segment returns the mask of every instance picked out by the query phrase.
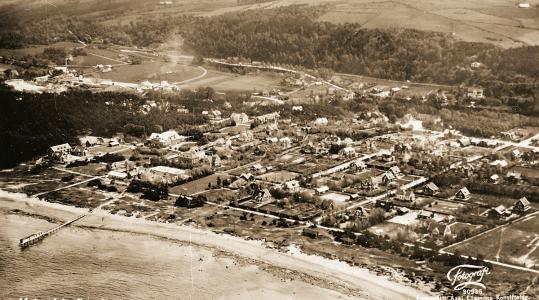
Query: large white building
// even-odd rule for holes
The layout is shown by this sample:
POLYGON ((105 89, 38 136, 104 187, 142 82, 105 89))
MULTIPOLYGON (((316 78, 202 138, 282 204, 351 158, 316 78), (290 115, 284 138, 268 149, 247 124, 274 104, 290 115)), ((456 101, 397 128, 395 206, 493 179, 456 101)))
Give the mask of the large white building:
POLYGON ((165 146, 168 146, 181 141, 185 140, 187 138, 184 136, 180 136, 177 132, 173 130, 169 130, 161 133, 152 133, 148 139, 148 141, 153 142, 157 142, 165 146))

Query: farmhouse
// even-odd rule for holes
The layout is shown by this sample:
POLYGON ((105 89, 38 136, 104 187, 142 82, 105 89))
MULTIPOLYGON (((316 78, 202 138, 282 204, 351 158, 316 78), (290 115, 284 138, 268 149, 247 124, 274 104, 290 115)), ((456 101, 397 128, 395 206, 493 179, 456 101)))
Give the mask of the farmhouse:
POLYGON ((340 150, 340 152, 341 156, 350 158, 351 157, 355 157, 356 155, 356 150, 352 147, 346 147, 340 150))
POLYGON ((350 169, 354 171, 357 171, 365 169, 367 166, 364 161, 360 160, 350 163, 350 169))
POLYGON ((398 189, 396 193, 396 198, 401 201, 407 202, 411 202, 415 201, 415 193, 411 190, 406 190, 398 189))
POLYGON ((149 181, 153 182, 157 181, 165 183, 171 183, 179 179, 184 179, 189 177, 186 170, 174 168, 166 166, 157 166, 149 169, 147 176, 149 181))
POLYGON ((252 164, 251 168, 255 174, 262 174, 266 172, 266 168, 261 165, 260 163, 257 163, 253 165, 252 164))
POLYGON ((179 153, 177 159, 182 162, 195 165, 196 164, 202 163, 206 160, 206 155, 204 151, 202 151, 195 149, 193 149, 188 151, 179 153))
POLYGON ((291 146, 292 142, 292 140, 288 137, 282 137, 280 138, 279 139, 279 143, 280 143, 284 146, 282 147, 289 148, 291 146))
POLYGON ((438 193, 439 191, 439 187, 438 189, 437 185, 432 182, 431 182, 427 184, 424 189, 423 192, 428 195, 434 195, 438 193))
POLYGON ((518 213, 523 213, 531 209, 530 203, 526 197, 522 197, 515 203, 512 210, 518 213))
POLYGON ((511 213, 502 205, 500 205, 496 207, 489 210, 488 213, 488 217, 491 218, 500 218, 504 216, 506 216, 511 213))
POLYGON ((469 191, 466 187, 463 187, 456 193, 455 198, 458 200, 466 200, 470 199, 471 195, 469 191))
POLYGON ((393 166, 389 169, 389 173, 390 172, 396 177, 398 177, 401 173, 400 168, 397 166, 393 166))
POLYGON ((380 177, 376 176, 369 176, 369 177, 361 181, 361 185, 363 189, 372 190, 374 190, 378 188, 380 183, 382 182, 380 177))
POLYGON ((483 91, 483 89, 477 88, 468 88, 467 90, 467 94, 466 94, 469 98, 474 99, 479 99, 484 98, 483 91))
POLYGON ((495 166, 506 167, 508 164, 509 163, 505 160, 496 160, 492 162, 491 161, 490 165, 495 166))
POLYGON ((86 148, 82 146, 76 146, 71 150, 71 154, 78 156, 86 156, 88 152, 86 148))
POLYGON ((203 206, 203 201, 202 197, 194 197, 182 195, 180 195, 176 200, 174 206, 181 207, 192 208, 199 207, 203 206))
POLYGON ((206 158, 207 161, 210 166, 216 168, 221 166, 221 159, 219 155, 215 154, 211 155, 207 155, 206 158))
POLYGON ((254 118, 257 122, 262 123, 274 122, 278 120, 280 116, 280 113, 278 112, 272 112, 274 113, 270 113, 254 117, 254 118))
POLYGON ((295 180, 291 180, 286 182, 283 184, 283 189, 287 190, 291 192, 294 192, 299 190, 300 184, 299 186, 299 181, 295 180))
POLYGON ((256 178, 250 173, 242 173, 239 177, 239 179, 242 179, 248 181, 252 181, 256 178))
POLYGON ((498 174, 494 174, 489 177, 489 181, 492 183, 497 183, 499 180, 499 176, 498 174))
POLYGON ((434 214, 433 212, 421 210, 417 215, 417 219, 423 220, 432 219, 434 218, 434 214))
POLYGON ((117 141, 119 140, 113 139, 111 139, 108 144, 109 147, 115 147, 120 145, 121 144, 117 141))
POLYGON ((461 147, 467 147, 471 145, 471 140, 468 138, 462 138, 458 140, 459 143, 461 147))
POLYGON ((386 185, 388 185, 394 181, 396 179, 392 172, 385 172, 382 176, 381 178, 382 182, 386 185))
POLYGON ((268 201, 270 198, 271 200, 271 194, 268 189, 262 189, 255 192, 255 194, 253 196, 253 200, 257 203, 262 203, 268 201))
POLYGON ((321 195, 329 191, 329 187, 324 185, 324 186, 319 187, 315 189, 315 193, 318 195, 321 195))
POLYGON ((104 139, 100 137, 90 136, 86 136, 79 138, 80 145, 88 147, 96 145, 99 145, 104 143, 104 139))
POLYGON ((180 136, 177 132, 173 130, 169 130, 162 133, 152 133, 148 139, 147 140, 152 143, 158 144, 160 146, 168 146, 186 139, 186 137, 180 136))
POLYGON ((391 151, 387 149, 383 149, 382 151, 381 149, 379 155, 381 160, 385 162, 391 162, 395 160, 395 157, 393 156, 391 151))
POLYGON ((68 155, 72 148, 68 143, 63 143, 65 144, 55 145, 57 146, 52 146, 48 149, 48 153, 49 157, 55 159, 59 160, 63 160, 64 157, 68 155))

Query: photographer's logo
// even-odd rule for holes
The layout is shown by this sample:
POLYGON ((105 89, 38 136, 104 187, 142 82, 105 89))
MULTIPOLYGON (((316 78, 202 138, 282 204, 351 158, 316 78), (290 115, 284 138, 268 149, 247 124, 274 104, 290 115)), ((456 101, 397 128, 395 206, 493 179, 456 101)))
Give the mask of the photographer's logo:
POLYGON ((489 268, 485 266, 481 266, 465 264, 457 266, 448 271, 447 275, 447 279, 451 282, 453 287, 455 291, 461 290, 468 287, 477 287, 485 289, 486 288, 482 281, 485 275, 490 274, 489 268))

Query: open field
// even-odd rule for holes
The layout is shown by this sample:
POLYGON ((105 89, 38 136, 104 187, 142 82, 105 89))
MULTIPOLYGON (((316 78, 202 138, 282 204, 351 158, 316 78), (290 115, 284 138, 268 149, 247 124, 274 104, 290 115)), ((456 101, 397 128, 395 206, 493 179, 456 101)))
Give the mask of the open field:
POLYGON ((266 73, 264 73, 241 75, 209 69, 207 75, 200 79, 182 85, 183 88, 195 88, 199 87, 210 86, 219 91, 250 90, 256 90, 260 91, 265 90, 269 90, 278 86, 282 78, 277 75, 266 73))
POLYGON ((299 174, 292 172, 284 170, 281 171, 271 172, 257 177, 261 179, 267 181, 279 183, 283 183, 296 178, 300 175, 299 174))
POLYGON ((103 194, 84 188, 78 187, 73 187, 65 189, 58 191, 54 191, 41 196, 41 198, 48 202, 65 204, 77 207, 88 208, 95 208, 101 204, 104 203, 105 197, 103 194))
POLYGON ((208 176, 176 186, 170 188, 170 193, 176 194, 189 195, 196 193, 202 192, 208 188, 208 183, 215 187, 217 184, 217 178, 220 178, 222 180, 229 179, 232 177, 222 174, 214 174, 209 176, 208 176))
POLYGON ((429 205, 428 210, 439 213, 444 214, 454 214, 456 210, 464 206, 464 204, 441 200, 437 200, 433 202, 432 201, 429 205))
POLYGON ((521 221, 512 224, 505 227, 498 228, 483 235, 464 243, 448 249, 448 251, 453 252, 458 250, 462 254, 475 256, 479 253, 488 259, 525 266, 531 268, 539 269, 539 218, 537 214, 526 217, 521 221))
POLYGON ((343 194, 335 192, 329 192, 319 197, 324 200, 328 200, 332 201, 336 204, 341 204, 349 200, 350 200, 350 196, 343 194))
POLYGON ((45 48, 51 48, 49 47, 58 48, 62 48, 67 51, 77 47, 81 47, 81 44, 68 42, 60 42, 55 44, 47 45, 41 45, 29 46, 24 48, 16 49, 0 49, 0 56, 17 56, 32 55, 41 54, 45 48))
POLYGON ((373 1, 369 0, 349 1, 304 1, 298 2, 305 2, 310 4, 331 2, 329 10, 320 19, 327 22, 339 23, 352 22, 361 24, 367 28, 408 28, 429 31, 434 31, 452 34, 455 38, 467 41, 478 41, 492 43, 505 47, 539 44, 539 23, 537 17, 537 7, 538 1, 529 1, 531 7, 527 9, 516 8, 516 2, 497 0, 491 0, 478 2, 462 1, 433 1, 423 0, 410 2, 406 1, 373 1))
POLYGON ((513 172, 518 172, 527 177, 532 178, 539 178, 539 170, 536 168, 528 167, 516 166, 509 169, 513 172))
POLYGON ((238 5, 237 0, 195 0, 173 1, 171 5, 161 5, 157 2, 120 0, 100 3, 98 10, 95 5, 96 1, 85 1, 74 6, 68 1, 55 1, 53 8, 50 3, 41 1, 25 1, 23 6, 20 1, 11 1, 17 5, 2 8, 0 17, 8 19, 14 16, 26 15, 30 11, 39 16, 53 10, 72 17, 103 17, 103 24, 125 24, 136 21, 138 17, 159 18, 165 14, 170 15, 188 14, 209 17, 234 12, 239 12, 257 9, 267 9, 293 5, 306 5, 323 7, 324 11, 318 20, 334 23, 360 23, 366 28, 406 28, 447 33, 460 40, 491 43, 506 47, 539 44, 539 20, 537 16, 539 0, 524 1, 530 3, 530 8, 524 9, 517 7, 518 1, 495 0, 473 1, 458 0, 449 2, 440 0, 420 0, 411 2, 402 0, 393 1, 377 0, 276 0, 258 4, 238 5))
POLYGON ((472 193, 471 198, 469 201, 471 203, 492 206, 490 207, 495 207, 500 205, 504 205, 507 208, 511 208, 518 200, 519 199, 512 198, 505 196, 492 195, 472 193))

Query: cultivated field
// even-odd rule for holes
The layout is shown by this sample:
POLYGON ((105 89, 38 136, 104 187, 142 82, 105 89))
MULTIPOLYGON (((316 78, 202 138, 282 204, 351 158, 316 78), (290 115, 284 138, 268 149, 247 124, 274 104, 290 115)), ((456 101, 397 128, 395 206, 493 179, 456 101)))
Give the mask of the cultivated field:
POLYGON ((532 268, 539 269, 539 214, 526 217, 522 220, 507 226, 496 229, 462 244, 449 248, 448 251, 453 252, 458 250, 462 254, 475 256, 479 254, 483 255, 485 258, 498 261, 520 265, 532 268))
POLYGON ((539 45, 539 22, 537 18, 537 0, 529 1, 531 7, 527 9, 518 8, 515 1, 494 0, 480 1, 431 1, 427 0, 411 1, 390 1, 377 0, 313 1, 304 0, 298 2, 315 3, 325 3, 332 2, 328 12, 319 19, 336 23, 361 23, 365 28, 407 28, 448 33, 453 35, 457 38, 467 41, 478 41, 492 43, 506 47, 525 45, 539 45))

